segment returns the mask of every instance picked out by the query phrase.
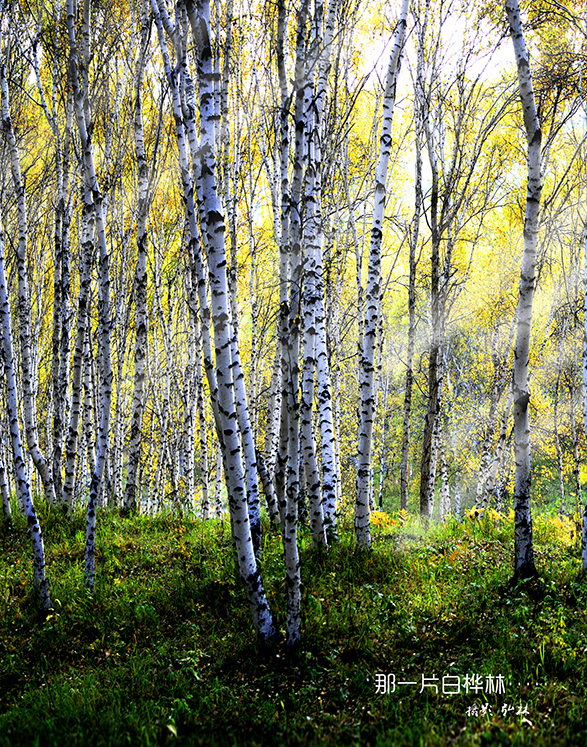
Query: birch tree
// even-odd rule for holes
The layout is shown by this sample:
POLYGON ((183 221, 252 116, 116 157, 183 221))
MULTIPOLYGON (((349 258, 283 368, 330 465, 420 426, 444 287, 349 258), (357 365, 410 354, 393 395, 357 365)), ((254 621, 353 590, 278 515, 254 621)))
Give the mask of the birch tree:
POLYGON ((416 330, 416 273, 418 261, 416 257, 423 200, 422 181, 423 109, 425 105, 424 76, 424 43, 428 21, 430 2, 426 4, 424 19, 418 29, 416 73, 414 83, 414 109, 416 158, 415 163, 414 209, 409 241, 408 313, 409 320, 406 362, 406 371, 403 416, 401 461, 400 468, 400 508, 407 512, 408 504, 410 432, 410 426, 414 377, 413 366, 416 330))
POLYGON ((365 304, 364 339, 361 357, 362 378, 361 383, 361 406, 358 443, 358 457, 355 514, 355 531, 357 546, 361 548, 370 548, 369 480, 371 467, 372 434, 375 409, 374 384, 376 337, 379 320, 381 287, 381 250, 383 235, 383 226, 387 189, 387 176, 391 147, 391 132, 397 83, 407 23, 409 0, 403 0, 395 32, 386 78, 380 146, 375 182, 375 199, 369 256, 368 275, 365 304))
MULTIPOLYGON (((20 165, 20 156, 10 113, 9 93, 4 59, 0 65, 0 82, 2 121, 2 130, 8 147, 14 192, 17 202, 19 236, 16 248, 16 256, 18 280, 18 293, 17 302, 21 368, 24 423, 27 447, 42 481, 47 502, 52 506, 55 502, 55 493, 52 473, 39 444, 35 397, 34 342, 31 323, 31 305, 27 262, 28 258, 28 225, 26 193, 20 165)), ((4 48, 1 53, 7 54, 4 48)))
POLYGON ((149 46, 151 24, 148 5, 144 1, 141 14, 141 26, 140 51, 136 66, 135 81, 134 129, 139 189, 139 197, 137 227, 137 263, 135 277, 136 321, 135 361, 133 403, 127 475, 123 508, 124 513, 136 510, 137 504, 137 480, 141 454, 143 413, 145 403, 146 353, 148 324, 147 301, 147 245, 148 241, 147 224, 149 208, 149 170, 145 148, 142 106, 142 87, 147 54, 149 46))
MULTIPOLYGON (((584 293, 583 297, 584 303, 583 339, 582 372, 583 418, 583 425, 586 436, 587 434, 587 222, 585 223, 583 240, 584 246, 584 293)), ((582 525, 582 566, 583 572, 587 573, 587 500, 583 509, 582 525)))
POLYGON ((536 575, 532 534, 532 518, 530 500, 531 478, 531 460, 530 443, 528 369, 537 255, 537 247, 541 192, 542 188, 541 155, 542 134, 535 101, 528 50, 525 43, 518 0, 506 0, 505 7, 516 59, 520 95, 528 147, 528 162, 526 207, 524 226, 524 242, 517 312, 517 328, 514 352, 513 387, 515 457, 515 485, 514 500, 515 522, 514 578, 523 578, 536 575))
MULTIPOLYGON (((99 494, 105 467, 110 422, 113 378, 110 350, 111 322, 110 315, 110 257, 106 236, 102 194, 97 177, 91 140, 88 134, 88 123, 86 113, 86 95, 80 84, 80 78, 86 78, 89 59, 88 50, 83 61, 85 67, 80 77, 80 62, 76 36, 73 0, 67 0, 66 9, 70 51, 71 81, 74 94, 75 112, 82 151, 86 209, 94 211, 96 223, 96 235, 99 252, 99 301, 98 305, 99 327, 99 357, 101 390, 100 395, 100 416, 96 460, 92 476, 86 518, 86 534, 84 579, 86 587, 93 593, 95 581, 96 515, 99 494)), ((90 9, 89 0, 85 0, 82 15, 82 36, 90 34, 90 9)))
MULTIPOLYGON (((0 327, 2 331, 2 356, 6 389, 6 399, 17 491, 20 503, 23 505, 33 549, 33 584, 44 610, 49 610, 51 606, 48 581, 45 574, 45 553, 41 529, 32 499, 29 482, 26 474, 18 414, 18 396, 15 370, 10 301, 5 269, 4 236, 2 224, 0 222, 0 327)), ((0 74, 2 81, 5 81, 5 70, 3 61, 0 61, 0 74)), ((3 493, 3 506, 6 499, 3 493)))
POLYGON ((213 86, 214 77, 210 36, 210 8, 207 1, 197 7, 191 2, 177 4, 178 23, 171 24, 165 0, 151 0, 167 82, 171 93, 184 201, 190 236, 189 247, 190 255, 197 267, 200 312, 204 334, 204 345, 209 349, 210 341, 204 323, 211 313, 216 351, 214 371, 210 349, 204 353, 210 391, 213 393, 218 436, 222 450, 228 492, 232 531, 239 569, 247 595, 255 629, 262 640, 269 643, 275 638, 275 625, 266 598, 255 556, 249 520, 233 375, 233 333, 228 292, 224 219, 216 182, 215 101, 213 86), (196 130, 191 78, 187 66, 186 48, 182 34, 182 15, 186 11, 194 40, 197 57, 200 127, 199 138, 196 130), (208 313, 205 276, 200 254, 200 237, 206 250, 211 296, 211 309, 208 313), (171 39, 179 67, 172 68, 165 35, 171 39), (190 153, 196 178, 194 183, 190 166, 190 153), (199 214, 194 199, 196 192, 200 206, 199 214), (184 107, 180 87, 183 92, 184 107))

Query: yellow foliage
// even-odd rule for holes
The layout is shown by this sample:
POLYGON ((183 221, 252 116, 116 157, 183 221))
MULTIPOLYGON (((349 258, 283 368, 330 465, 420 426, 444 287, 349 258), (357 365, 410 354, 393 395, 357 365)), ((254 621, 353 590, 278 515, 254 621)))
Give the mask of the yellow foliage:
POLYGON ((382 511, 375 511, 371 513, 371 525, 378 529, 390 529, 399 523, 393 519, 392 519, 390 515, 382 511))

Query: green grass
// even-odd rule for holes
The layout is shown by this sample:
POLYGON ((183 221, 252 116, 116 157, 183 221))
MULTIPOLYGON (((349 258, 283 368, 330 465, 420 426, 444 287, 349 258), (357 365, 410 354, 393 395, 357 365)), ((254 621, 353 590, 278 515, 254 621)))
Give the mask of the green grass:
MULTIPOLYGON (((513 528, 511 519, 491 515, 479 521, 452 522, 425 534, 416 523, 377 518, 372 553, 355 554, 351 528, 343 526, 340 544, 325 555, 314 554, 306 530, 301 533, 303 596, 303 648, 292 654, 281 644, 270 652, 260 647, 253 634, 243 591, 235 576, 228 520, 208 522, 170 516, 124 520, 109 511, 99 514, 96 597, 90 599, 82 589, 83 518, 70 521, 42 512, 54 611, 44 620, 31 592, 30 546, 21 520, 13 531, 0 528, 0 746, 165 744, 224 745, 461 745, 576 745, 587 740, 587 583, 580 573, 579 550, 573 524, 543 514, 535 518, 535 544, 540 578, 511 587, 513 528), (503 675, 506 693, 436 694, 431 687, 420 693, 422 677, 452 677, 503 675), (376 694, 376 674, 387 673, 419 684, 397 686, 394 693, 376 694)), ((284 575, 279 536, 266 530, 262 574, 282 632, 285 624, 284 575)))

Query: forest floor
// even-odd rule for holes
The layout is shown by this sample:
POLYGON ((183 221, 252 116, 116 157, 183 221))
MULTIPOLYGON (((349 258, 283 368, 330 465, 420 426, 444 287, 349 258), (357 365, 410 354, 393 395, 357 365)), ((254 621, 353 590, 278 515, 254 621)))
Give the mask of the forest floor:
MULTIPOLYGON (((587 742, 587 583, 580 570, 579 542, 574 522, 545 514, 535 515, 534 536, 539 579, 512 585, 513 519, 492 512, 479 521, 469 517, 423 533, 417 525, 375 513, 373 552, 356 555, 350 524, 342 528, 340 544, 326 554, 314 554, 306 529, 301 534, 301 567, 303 583, 303 646, 293 654, 281 643, 268 652, 256 643, 242 587, 235 578, 228 520, 204 522, 172 515, 125 520, 109 510, 99 514, 97 589, 93 599, 82 590, 84 519, 77 515, 72 522, 41 511, 54 609, 46 618, 39 614, 31 589, 30 546, 22 521, 14 529, 0 528, 0 746, 53 745, 309 745, 579 745, 587 742)), ((278 532, 266 531, 262 575, 281 630, 285 625, 283 563, 278 532)))

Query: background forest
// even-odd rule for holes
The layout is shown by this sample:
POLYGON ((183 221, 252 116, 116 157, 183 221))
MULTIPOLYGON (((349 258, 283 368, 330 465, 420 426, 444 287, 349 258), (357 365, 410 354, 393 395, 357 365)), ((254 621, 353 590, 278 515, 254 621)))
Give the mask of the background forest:
MULTIPOLYGON (((438 641, 453 641, 454 656, 441 675, 507 677, 526 660, 533 683, 544 677, 535 708, 548 714, 585 659, 583 616, 567 639, 567 623, 586 591, 578 569, 587 567, 587 526, 581 527, 587 418, 583 380, 586 111, 583 74, 587 30, 582 2, 505 3, 441 0, 390 2, 191 0, 31 2, 1 3, 0 313, 2 326, 0 456, 6 663, 2 677, 8 692, 38 692, 39 671, 65 677, 65 650, 93 652, 92 667, 117 665, 120 693, 134 655, 144 674, 132 681, 139 692, 159 663, 141 658, 153 639, 183 677, 187 669, 223 702, 219 676, 251 677, 221 616, 248 610, 258 637, 249 666, 285 632, 284 668, 265 675, 296 691, 303 706, 274 709, 275 688, 251 718, 268 735, 295 708, 293 741, 358 741, 366 722, 350 713, 337 733, 325 721, 306 734, 317 697, 306 682, 333 667, 341 714, 351 697, 377 713, 384 693, 374 679, 408 651, 418 671, 438 667, 438 641), (502 631, 490 646, 454 621, 488 609, 502 631), (213 645, 197 637, 206 619, 224 658, 217 669, 199 670, 213 645), (28 671, 14 654, 13 624, 29 642, 28 671), (33 590, 26 578, 25 523, 33 546, 33 590), (538 613, 537 635, 512 641, 538 613), (541 509, 533 541, 530 501, 541 509), (550 553, 562 573, 540 563, 550 553), (339 644, 320 638, 325 624, 339 644), (453 568, 463 576, 447 591, 453 568), (301 654, 302 626, 310 646, 301 654)), ((61 686, 47 743, 62 741, 58 723, 69 708, 80 740, 94 738, 88 723, 117 712, 104 743, 118 743, 125 728, 131 741, 175 739, 198 708, 158 703, 149 717, 104 701, 78 723, 73 689, 61 686)), ((386 717, 374 715, 372 739, 443 740, 467 729, 451 711, 448 721, 390 737, 386 717)), ((524 723, 537 724, 516 700, 512 730, 501 700, 481 714, 507 739, 527 743, 524 723)), ((428 719, 429 694, 393 705, 394 719, 428 719)), ((38 733, 17 708, 0 725, 10 742, 38 733)), ((583 716, 572 711, 559 736, 563 744, 583 716)), ((232 705, 205 714, 214 733, 232 705)), ((90 679, 76 691, 92 702, 90 679)), ((479 720, 470 739, 485 743, 479 720)), ((197 687, 189 676, 177 691, 197 687)))

